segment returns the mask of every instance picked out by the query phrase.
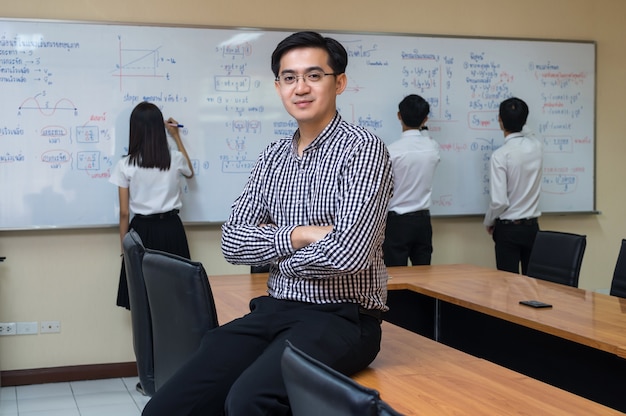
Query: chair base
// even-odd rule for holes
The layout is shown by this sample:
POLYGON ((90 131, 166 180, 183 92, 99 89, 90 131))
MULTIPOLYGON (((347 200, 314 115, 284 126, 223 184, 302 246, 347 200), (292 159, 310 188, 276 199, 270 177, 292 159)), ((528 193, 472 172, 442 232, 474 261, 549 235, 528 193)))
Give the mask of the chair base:
POLYGON ((148 394, 144 391, 143 387, 142 387, 140 382, 139 381, 136 385, 136 390, 144 396, 148 396, 148 394))

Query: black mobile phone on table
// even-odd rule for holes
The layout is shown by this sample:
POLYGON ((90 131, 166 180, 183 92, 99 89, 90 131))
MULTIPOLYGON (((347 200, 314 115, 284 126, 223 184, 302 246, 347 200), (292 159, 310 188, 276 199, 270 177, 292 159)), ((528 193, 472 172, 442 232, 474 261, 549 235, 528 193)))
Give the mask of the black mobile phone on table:
POLYGON ((550 304, 535 300, 523 300, 518 303, 535 308, 549 308, 553 306, 550 304))

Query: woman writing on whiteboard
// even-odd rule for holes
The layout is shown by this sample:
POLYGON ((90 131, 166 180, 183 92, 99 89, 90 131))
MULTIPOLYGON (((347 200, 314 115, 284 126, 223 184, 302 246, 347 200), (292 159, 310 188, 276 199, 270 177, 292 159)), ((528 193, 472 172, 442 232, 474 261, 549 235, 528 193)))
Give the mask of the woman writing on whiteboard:
MULTIPOLYGON (((184 228, 178 213, 181 207, 182 177, 193 178, 193 171, 190 159, 179 135, 178 122, 171 118, 165 121, 159 108, 152 103, 142 102, 133 109, 130 118, 129 151, 116 165, 109 180, 119 188, 119 226, 120 236, 122 240, 130 228, 134 229, 140 236, 145 247, 172 253, 187 258, 191 258, 184 228), (170 149, 166 135, 166 129, 175 142, 178 149, 170 149), (129 222, 132 211, 134 217, 129 222)), ((130 309, 124 262, 123 260, 116 305, 130 309)))

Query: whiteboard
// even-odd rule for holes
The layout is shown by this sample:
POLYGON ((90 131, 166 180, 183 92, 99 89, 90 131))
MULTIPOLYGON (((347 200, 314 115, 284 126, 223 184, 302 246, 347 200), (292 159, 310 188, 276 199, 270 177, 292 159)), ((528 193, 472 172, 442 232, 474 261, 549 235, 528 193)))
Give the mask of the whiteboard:
MULTIPOLYGON (((113 166, 128 150, 128 118, 133 107, 143 99, 159 105, 166 118, 172 116, 183 124, 182 137, 194 165, 195 177, 185 183, 182 217, 186 223, 219 223, 227 219, 232 203, 242 189, 259 153, 269 142, 293 133, 298 126, 284 110, 274 87, 269 58, 277 43, 293 31, 196 27, 181 27, 1 19, 0 51, 0 179, 3 187, 0 202, 0 229, 63 228, 109 226, 118 224, 117 188, 107 181, 113 166)), ((484 214, 489 202, 489 157, 505 140, 496 120, 500 101, 515 95, 530 104, 528 126, 543 140, 545 153, 541 203, 542 212, 592 212, 595 208, 594 182, 595 116, 595 42, 547 41, 332 32, 322 33, 338 39, 348 50, 348 87, 338 100, 339 111, 346 120, 368 128, 389 144, 401 137, 396 105, 407 94, 416 93, 428 100, 432 108, 428 124, 431 136, 440 144, 441 158, 433 186, 433 216, 484 214)))

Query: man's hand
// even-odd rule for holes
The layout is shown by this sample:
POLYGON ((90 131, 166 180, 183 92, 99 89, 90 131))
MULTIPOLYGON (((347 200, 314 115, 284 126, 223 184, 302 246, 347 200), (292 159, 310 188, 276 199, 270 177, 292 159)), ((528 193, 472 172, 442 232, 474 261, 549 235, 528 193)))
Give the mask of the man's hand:
POLYGON ((294 229, 291 234, 291 242, 293 247, 297 250, 307 246, 318 241, 322 239, 329 233, 333 230, 333 225, 327 226, 299 226, 294 229))
POLYGON ((493 235, 493 232, 495 227, 492 225, 493 226, 488 226, 487 225, 486 230, 489 235, 493 235))

